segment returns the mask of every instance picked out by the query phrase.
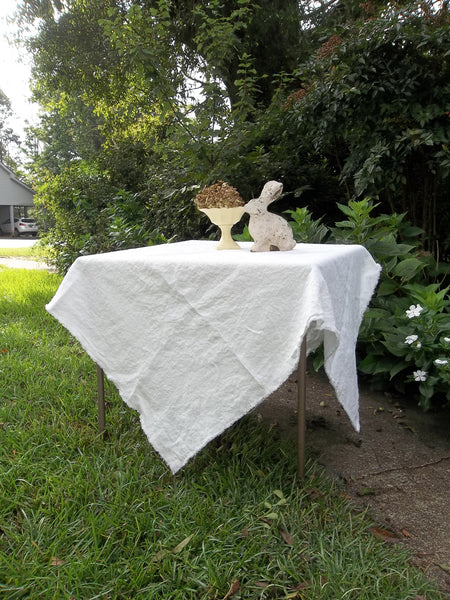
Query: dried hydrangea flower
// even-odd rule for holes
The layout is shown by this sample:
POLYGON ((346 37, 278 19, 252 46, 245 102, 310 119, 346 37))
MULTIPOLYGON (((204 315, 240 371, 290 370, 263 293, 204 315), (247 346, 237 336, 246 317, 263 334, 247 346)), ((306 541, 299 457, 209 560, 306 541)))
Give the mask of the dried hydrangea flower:
POLYGON ((238 191, 227 183, 219 180, 214 184, 205 188, 196 195, 194 201, 199 208, 229 208, 243 206, 244 202, 238 191))

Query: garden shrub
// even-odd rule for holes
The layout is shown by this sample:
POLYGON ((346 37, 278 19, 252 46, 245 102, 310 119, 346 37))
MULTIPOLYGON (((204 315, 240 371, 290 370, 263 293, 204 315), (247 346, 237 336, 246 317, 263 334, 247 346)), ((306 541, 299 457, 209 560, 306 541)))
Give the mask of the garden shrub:
MULTIPOLYGON (((449 220, 450 190, 450 122, 449 118, 450 90, 448 83, 450 76, 450 26, 448 12, 424 14, 421 2, 399 7, 389 6, 378 15, 361 22, 352 23, 334 32, 317 56, 300 67, 296 75, 297 88, 286 100, 284 121, 287 136, 294 138, 297 148, 293 159, 308 152, 331 173, 335 173, 336 181, 345 191, 348 200, 369 196, 380 201, 385 212, 406 212, 410 220, 426 232, 425 245, 431 252, 450 253, 449 220)), ((290 84, 294 88, 295 77, 290 84)))
MULTIPOLYGON (((382 268, 379 284, 361 325, 357 349, 358 369, 375 389, 391 389, 403 394, 408 391, 425 411, 436 405, 450 401, 450 302, 446 283, 449 273, 449 265, 436 263, 435 259, 421 248, 421 230, 405 221, 405 214, 372 214, 378 206, 370 200, 365 199, 338 206, 348 219, 336 223, 335 227, 327 228, 319 220, 313 220, 308 210, 304 208, 288 212, 294 218, 291 223, 296 241, 304 242, 357 243, 365 246, 382 268)), ((313 359, 316 367, 322 364, 320 353, 313 359)))
POLYGON ((387 380, 394 383, 397 390, 403 393, 410 391, 415 395, 419 394, 419 404, 425 410, 430 410, 433 398, 438 401, 446 400, 450 403, 450 301, 448 297, 448 287, 440 290, 438 284, 423 285, 419 284, 405 285, 405 292, 409 295, 400 302, 392 302, 384 308, 372 308, 367 311, 365 335, 370 333, 371 341, 366 346, 367 355, 359 364, 360 371, 378 379, 386 387, 387 380))
POLYGON ((146 203, 145 195, 117 188, 106 171, 80 160, 65 168, 57 175, 53 174, 40 185, 35 201, 37 217, 46 232, 42 235, 43 242, 51 248, 49 259, 59 272, 65 273, 74 261, 80 256, 166 242, 167 238, 151 225, 150 212, 146 203))

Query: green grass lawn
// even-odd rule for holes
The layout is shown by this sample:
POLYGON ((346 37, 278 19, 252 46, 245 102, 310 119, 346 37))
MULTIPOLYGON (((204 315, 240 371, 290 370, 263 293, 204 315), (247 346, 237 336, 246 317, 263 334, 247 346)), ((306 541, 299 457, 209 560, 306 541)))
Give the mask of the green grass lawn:
MULTIPOLYGON (((34 258, 33 247, 5 248, 0 247, 0 257, 15 258, 34 258)), ((0 242, 1 245, 1 239, 0 242)))
POLYGON ((46 257, 47 251, 45 247, 40 245, 39 242, 36 245, 28 247, 1 247, 1 239, 0 242, 0 258, 20 258, 42 260, 46 257))
POLYGON ((296 452, 292 442, 249 415, 209 445, 174 477, 151 447, 141 431, 137 414, 123 403, 111 385, 107 384, 109 436, 104 440, 97 433, 95 366, 77 343, 44 309, 59 285, 60 277, 47 272, 0 268, 0 599, 86 600, 103 599, 147 600, 152 599, 220 599, 387 600, 441 599, 441 595, 425 579, 424 574, 409 565, 407 552, 372 536, 370 518, 358 512, 312 460, 308 460, 304 485, 296 481, 296 452))

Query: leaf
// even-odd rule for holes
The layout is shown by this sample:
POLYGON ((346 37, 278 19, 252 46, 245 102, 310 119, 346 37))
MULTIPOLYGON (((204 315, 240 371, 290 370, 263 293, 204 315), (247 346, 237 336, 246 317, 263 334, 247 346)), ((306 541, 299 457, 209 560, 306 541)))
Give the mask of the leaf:
POLYGON ((406 244, 400 244, 394 241, 383 239, 385 240, 380 240, 374 243, 371 249, 375 256, 387 256, 392 257, 406 255, 412 250, 414 249, 414 246, 406 244))
POLYGON ((407 258, 397 264, 393 270, 393 274, 404 279, 409 280, 411 279, 420 271, 426 266, 424 262, 418 259, 414 258, 407 258))
POLYGON ((152 562, 158 562, 167 556, 170 553, 165 549, 163 549, 159 551, 152 557, 152 562))
POLYGON ((381 308, 369 308, 365 311, 364 315, 366 318, 377 319, 385 319, 389 317, 390 315, 389 311, 385 309, 381 308))
POLYGON ((388 340, 386 341, 382 341, 381 343, 386 347, 390 354, 398 358, 403 358, 405 353, 405 350, 395 341, 393 342, 388 340))
POLYGON ((179 553, 180 552, 185 548, 192 538, 193 536, 193 534, 192 534, 187 537, 175 547, 172 551, 173 554, 179 553))
POLYGON ((387 542, 393 542, 397 541, 397 539, 395 535, 391 532, 381 528, 377 527, 373 527, 368 530, 375 537, 379 538, 387 542))
POLYGON ((351 217, 354 216, 354 211, 348 206, 341 203, 337 203, 338 208, 346 215, 351 217))
POLYGON ((170 554, 176 554, 180 552, 185 548, 192 538, 194 534, 187 537, 174 547, 171 551, 166 549, 162 549, 155 554, 152 558, 152 562, 157 562, 161 560, 170 554))
POLYGON ((358 365, 358 369, 362 372, 368 374, 372 374, 374 373, 377 366, 378 362, 377 358, 373 355, 369 354, 361 361, 360 361, 358 365))
POLYGON ((340 221, 335 224, 337 227, 353 229, 355 228, 355 224, 351 222, 347 221, 340 221))
POLYGON ((223 600, 226 600, 236 593, 240 590, 240 583, 238 579, 234 579, 231 584, 229 591, 227 593, 223 598, 223 600))
POLYGON ((265 515, 265 516, 267 520, 278 520, 279 516, 278 513, 272 512, 265 515))
POLYGON ((384 373, 389 372, 392 365, 392 358, 382 356, 376 357, 372 355, 368 355, 364 360, 359 363, 358 367, 361 371, 365 373, 372 374, 384 373))
POLYGON ((378 288, 377 293, 378 296, 389 296, 395 292, 397 290, 398 286, 396 282, 388 280, 381 282, 378 288))
POLYGON ((390 379, 391 380, 399 373, 403 370, 407 368, 409 366, 405 363, 403 362, 399 362, 393 366, 389 371, 390 379))
POLYGON ((407 531, 408 530, 402 529, 401 533, 406 537, 411 538, 411 534, 407 531))
POLYGON ((410 225, 409 226, 405 226, 402 231, 402 235, 406 237, 416 237, 423 234, 424 230, 419 227, 410 225))
POLYGON ((281 527, 280 530, 281 535, 283 539, 287 545, 292 546, 294 542, 294 539, 292 535, 283 527, 281 527))

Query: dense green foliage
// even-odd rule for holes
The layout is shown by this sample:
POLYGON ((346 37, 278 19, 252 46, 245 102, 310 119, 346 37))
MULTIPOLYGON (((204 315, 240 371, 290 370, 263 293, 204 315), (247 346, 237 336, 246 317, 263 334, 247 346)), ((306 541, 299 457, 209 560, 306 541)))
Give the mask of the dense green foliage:
POLYGON ((108 438, 98 436, 95 397, 95 367, 80 346, 44 308, 60 284, 60 277, 48 272, 0 268, 0 426, 0 597, 10 600, 43 598, 50 600, 109 598, 117 600, 211 600, 226 597, 234 580, 240 582, 231 598, 268 600, 300 597, 318 600, 360 600, 414 598, 441 600, 442 596, 426 579, 424 573, 408 564, 406 550, 374 537, 367 514, 359 513, 313 461, 308 459, 305 484, 297 485, 294 444, 287 436, 250 416, 236 424, 207 447, 181 471, 173 476, 147 441, 139 425, 139 416, 122 402, 112 386, 107 384, 108 438))
MULTIPOLYGON (((364 245, 382 267, 380 281, 370 307, 365 313, 358 340, 358 367, 360 372, 368 377, 371 385, 378 389, 390 389, 416 400, 424 410, 450 403, 450 307, 447 265, 437 263, 431 254, 424 253, 418 246, 421 230, 405 221, 405 214, 384 214, 372 216, 376 207, 370 200, 365 199, 361 201, 350 201, 348 205, 340 205, 340 209, 347 218, 329 229, 319 220, 314 220, 306 208, 288 212, 293 219, 291 223, 295 238, 300 242, 314 242, 355 243, 364 245)), ((319 353, 315 358, 316 365, 321 366, 322 359, 319 353)))
POLYGON ((294 139, 300 150, 312 149, 318 160, 321 156, 329 169, 335 172, 337 180, 345 186, 347 200, 365 195, 378 199, 386 210, 408 213, 408 218, 425 231, 429 248, 433 251, 438 240, 448 248, 450 224, 448 207, 450 202, 450 64, 449 57, 450 43, 448 15, 425 15, 414 5, 400 10, 389 9, 381 16, 347 28, 330 39, 319 52, 314 62, 301 68, 297 75, 303 86, 290 98, 293 104, 288 120, 290 137, 294 139))

